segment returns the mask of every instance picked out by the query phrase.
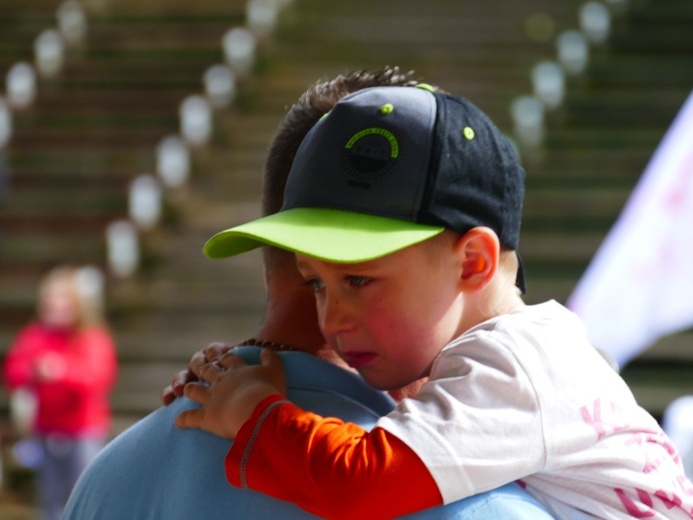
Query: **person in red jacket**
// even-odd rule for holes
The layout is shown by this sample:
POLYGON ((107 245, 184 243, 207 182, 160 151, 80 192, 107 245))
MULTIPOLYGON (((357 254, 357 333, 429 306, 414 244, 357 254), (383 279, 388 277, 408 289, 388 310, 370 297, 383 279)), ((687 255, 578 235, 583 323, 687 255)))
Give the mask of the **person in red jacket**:
POLYGON ((89 270, 70 266, 59 266, 50 271, 41 281, 38 292, 38 315, 36 320, 21 329, 7 354, 4 367, 4 381, 11 394, 22 392, 33 396, 36 408, 30 431, 42 442, 43 454, 39 475, 43 509, 48 520, 58 519, 71 490, 79 475, 93 457, 105 443, 110 430, 112 420, 109 399, 117 374, 116 350, 110 333, 104 324, 98 298, 89 288, 89 270))

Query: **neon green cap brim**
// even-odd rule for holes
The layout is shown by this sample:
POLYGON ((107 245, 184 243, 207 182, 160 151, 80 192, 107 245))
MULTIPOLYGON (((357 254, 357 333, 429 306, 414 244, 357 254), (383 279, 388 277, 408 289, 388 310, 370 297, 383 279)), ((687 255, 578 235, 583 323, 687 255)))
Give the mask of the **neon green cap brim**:
POLYGON ((330 262, 343 263, 357 263, 376 259, 436 236, 445 229, 441 226, 428 226, 407 221, 347 211, 323 208, 294 208, 219 232, 207 241, 203 251, 209 258, 223 258, 237 255, 266 245, 270 245, 330 262))

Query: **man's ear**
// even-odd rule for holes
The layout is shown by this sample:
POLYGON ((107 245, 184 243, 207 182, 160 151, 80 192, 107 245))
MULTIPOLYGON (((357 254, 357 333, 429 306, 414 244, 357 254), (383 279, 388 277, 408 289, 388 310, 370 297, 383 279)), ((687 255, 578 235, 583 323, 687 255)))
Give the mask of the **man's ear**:
POLYGON ((498 237, 494 231, 486 227, 476 227, 459 237, 454 245, 461 267, 460 281, 465 292, 477 292, 486 287, 494 277, 498 269, 500 254, 500 245, 498 237))

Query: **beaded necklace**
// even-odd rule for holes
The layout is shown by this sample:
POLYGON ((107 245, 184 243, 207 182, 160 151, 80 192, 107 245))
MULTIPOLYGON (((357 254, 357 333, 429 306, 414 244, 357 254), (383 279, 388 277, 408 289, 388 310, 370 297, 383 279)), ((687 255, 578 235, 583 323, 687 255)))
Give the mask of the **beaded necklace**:
POLYGON ((234 346, 256 346, 262 348, 268 348, 275 351, 295 351, 299 350, 293 347, 267 340, 262 340, 255 338, 250 338, 234 346))

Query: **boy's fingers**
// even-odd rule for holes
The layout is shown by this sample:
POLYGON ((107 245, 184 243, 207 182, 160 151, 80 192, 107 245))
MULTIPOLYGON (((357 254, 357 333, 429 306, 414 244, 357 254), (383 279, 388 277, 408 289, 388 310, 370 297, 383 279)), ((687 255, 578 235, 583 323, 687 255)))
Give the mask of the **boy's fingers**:
POLYGON ((172 389, 175 391, 177 387, 181 387, 182 392, 182 386, 189 382, 196 381, 196 375, 190 371, 186 369, 178 372, 172 377, 171 384, 172 389))
POLYGON ((219 374, 221 372, 227 369, 221 365, 219 361, 213 361, 215 362, 207 363, 198 369, 197 374, 200 380, 205 381, 210 383, 216 380, 216 378, 219 374))
POLYGON ((170 385, 166 387, 165 387, 162 392, 161 399, 164 405, 168 405, 175 400, 176 396, 171 385, 170 385))
POLYGON ((185 384, 196 380, 196 376, 189 370, 182 370, 173 375, 170 385, 166 386, 162 391, 161 398, 164 405, 167 405, 177 398, 183 395, 183 391, 185 384))
POLYGON ((286 382, 283 369, 283 363, 281 357, 275 352, 269 349, 263 349, 260 358, 260 363, 263 368, 268 370, 270 377, 268 380, 282 395, 286 395, 286 382))
POLYGON ((192 382, 195 380, 190 380, 190 381, 173 384, 171 386, 172 391, 175 397, 179 397, 183 395, 184 388, 187 383, 188 382, 192 382))
POLYGON ((282 366, 282 362, 280 357, 277 353, 270 349, 266 348, 261 351, 260 358, 260 364, 265 367, 269 367, 273 368, 282 366))
POLYGON ((233 347, 219 342, 215 342, 208 345, 202 352, 206 361, 207 362, 211 362, 219 359, 220 358, 233 347))
POLYGON ((190 383, 185 386, 184 391, 184 395, 188 398, 197 403, 204 405, 209 397, 209 389, 204 385, 197 383, 190 383))
POLYGON ((231 353, 225 353, 216 363, 225 369, 229 369, 241 367, 246 365, 243 359, 236 355, 231 353))
POLYGON ((189 428, 197 428, 201 425, 204 412, 200 409, 192 409, 181 412, 175 419, 174 422, 177 427, 182 429, 189 428))
POLYGON ((200 372, 204 366, 219 359, 223 354, 231 348, 223 343, 212 343, 203 349, 197 352, 192 356, 188 366, 189 372, 195 376, 200 378, 200 372))
POLYGON ((189 369, 194 375, 199 377, 199 372, 202 367, 209 362, 206 357, 203 351, 199 351, 192 356, 188 366, 189 369))

